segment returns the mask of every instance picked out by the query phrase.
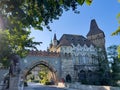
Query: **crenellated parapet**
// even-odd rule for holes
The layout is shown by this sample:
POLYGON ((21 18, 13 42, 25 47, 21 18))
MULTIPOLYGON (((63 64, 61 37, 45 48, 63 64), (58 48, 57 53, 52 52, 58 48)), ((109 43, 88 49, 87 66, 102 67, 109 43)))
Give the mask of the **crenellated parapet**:
POLYGON ((60 53, 56 52, 43 51, 39 50, 41 51, 36 51, 32 50, 28 52, 30 53, 27 55, 38 56, 51 57, 59 57, 60 55, 60 53))

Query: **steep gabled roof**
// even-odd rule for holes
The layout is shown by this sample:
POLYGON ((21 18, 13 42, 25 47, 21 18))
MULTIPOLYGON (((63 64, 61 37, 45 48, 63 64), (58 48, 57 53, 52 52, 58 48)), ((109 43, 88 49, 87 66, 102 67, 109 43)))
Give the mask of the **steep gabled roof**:
POLYGON ((93 43, 91 42, 83 36, 81 35, 65 34, 62 34, 64 35, 60 38, 59 42, 58 47, 61 46, 71 46, 71 44, 74 44, 76 47, 79 43, 82 47, 85 43, 88 47, 89 46, 92 44, 93 46, 93 43))
POLYGON ((104 35, 104 32, 100 29, 99 28, 94 18, 92 21, 91 19, 90 28, 90 29, 87 35, 87 37, 93 35, 100 34, 98 33, 103 33, 104 35))

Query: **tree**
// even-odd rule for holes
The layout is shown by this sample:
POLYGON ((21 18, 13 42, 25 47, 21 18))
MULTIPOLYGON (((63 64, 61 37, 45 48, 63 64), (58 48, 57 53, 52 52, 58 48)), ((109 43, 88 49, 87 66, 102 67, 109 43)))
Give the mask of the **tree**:
MULTIPOLYGON (((1 14, 5 16, 6 17, 8 17, 9 23, 10 21, 9 25, 20 24, 22 24, 24 28, 29 28, 27 27, 31 28, 32 27, 39 30, 43 30, 43 27, 41 26, 46 26, 50 31, 50 28, 48 24, 50 23, 48 22, 52 22, 55 19, 59 19, 59 18, 62 14, 64 9, 66 11, 70 9, 71 7, 72 9, 76 14, 77 10, 76 10, 78 5, 83 5, 85 1, 89 6, 91 4, 92 0, 0 0, 0 8, 1 14)), ((14 27, 16 27, 15 25, 14 27)))
POLYGON ((97 51, 98 55, 99 69, 99 73, 98 71, 100 85, 110 85, 110 72, 109 65, 106 53, 107 52, 103 50, 102 51, 99 47, 97 51))
POLYGON ((10 60, 14 53, 15 54, 16 54, 22 57, 26 56, 30 48, 36 49, 35 45, 37 45, 40 43, 38 42, 34 42, 33 43, 32 38, 29 37, 30 31, 22 30, 19 31, 19 32, 16 30, 11 30, 13 31, 6 30, 4 31, 0 30, 0 53, 1 51, 0 55, 0 59, 1 63, 5 66, 8 66, 10 62, 9 60, 10 60))
MULTIPOLYGON (((120 34, 120 25, 116 31, 112 33, 112 35, 116 35, 120 34)), ((120 23, 120 13, 118 13, 117 18, 119 25, 120 23)), ((120 3, 120 0, 117 1, 120 3)))
POLYGON ((117 58, 118 54, 117 51, 117 47, 119 46, 115 45, 111 45, 113 46, 109 46, 107 49, 108 53, 107 51, 108 57, 109 60, 113 60, 113 58, 117 58))
POLYGON ((111 67, 112 73, 111 71, 112 77, 112 85, 116 85, 114 86, 118 85, 118 81, 120 80, 120 58, 119 60, 117 50, 118 46, 117 45, 113 45, 107 48, 108 52, 108 56, 110 57, 108 57, 111 62, 111 67))
POLYGON ((40 83, 45 84, 49 81, 48 74, 49 70, 48 67, 41 65, 40 66, 41 70, 39 71, 40 83))
MULTIPOLYGON (((32 48, 36 49, 36 47, 35 46, 40 44, 40 42, 33 42, 33 39, 31 38, 29 38, 30 31, 27 29, 30 29, 32 26, 34 29, 43 30, 43 26, 46 26, 50 31, 49 23, 56 19, 59 19, 63 12, 63 10, 67 11, 68 10, 71 8, 76 13, 78 13, 77 8, 78 5, 83 5, 85 1, 89 6, 91 4, 92 0, 0 0, 0 22, 1 20, 0 25, 2 30, 7 30, 6 34, 8 35, 6 42, 10 42, 8 43, 7 43, 6 47, 11 49, 10 53, 11 52, 17 54, 21 56, 25 56, 27 52, 28 48, 32 48)), ((1 42, 0 44, 2 44, 1 42)), ((7 52, 6 50, 5 52, 7 52)), ((4 57, 3 55, 2 57, 4 57)), ((8 57, 7 58, 8 60, 8 57)))
MULTIPOLYGON (((116 31, 112 33, 112 35, 116 35, 120 34, 120 25, 117 30, 116 31)), ((120 12, 117 16, 118 22, 120 24, 120 12)))
POLYGON ((7 66, 9 63, 9 61, 7 60, 10 54, 11 50, 12 49, 8 47, 10 46, 7 45, 9 45, 7 41, 7 33, 5 31, 1 31, 0 29, 0 63, 4 65, 2 66, 7 66))
MULTIPOLYGON (((111 36, 118 35, 120 34, 120 26, 119 26, 117 30, 111 34, 113 35, 111 36)), ((120 44, 118 47, 118 58, 120 58, 120 44)), ((120 25, 120 14, 120 12, 117 16, 118 21, 119 25, 120 25)), ((118 0, 119 1, 120 3, 120 0, 118 0)))
POLYGON ((118 58, 120 58, 120 46, 119 44, 117 51, 118 49, 118 58))

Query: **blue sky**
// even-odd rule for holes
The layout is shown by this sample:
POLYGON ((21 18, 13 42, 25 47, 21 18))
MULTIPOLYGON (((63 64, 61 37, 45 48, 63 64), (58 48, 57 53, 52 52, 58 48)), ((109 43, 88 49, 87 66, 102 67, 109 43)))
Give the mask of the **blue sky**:
POLYGON ((46 50, 50 43, 52 38, 53 38, 54 33, 56 33, 58 41, 62 35, 65 34, 75 34, 82 35, 86 37, 87 34, 89 30, 90 26, 90 21, 93 19, 95 19, 100 29, 104 31, 106 38, 106 47, 107 47, 111 45, 116 45, 120 44, 120 35, 118 36, 111 36, 111 33, 115 31, 118 27, 119 26, 118 22, 116 18, 118 13, 120 13, 120 3, 118 3, 118 0, 93 0, 92 4, 89 6, 85 4, 83 6, 79 6, 78 9, 80 12, 80 14, 76 14, 70 10, 71 11, 64 12, 62 16, 61 16, 59 20, 54 20, 53 23, 50 23, 50 26, 52 30, 52 32, 48 31, 45 27, 44 30, 45 31, 34 30, 32 29, 31 37, 35 37, 34 41, 41 41, 44 43, 39 46, 38 47, 39 50, 46 50))

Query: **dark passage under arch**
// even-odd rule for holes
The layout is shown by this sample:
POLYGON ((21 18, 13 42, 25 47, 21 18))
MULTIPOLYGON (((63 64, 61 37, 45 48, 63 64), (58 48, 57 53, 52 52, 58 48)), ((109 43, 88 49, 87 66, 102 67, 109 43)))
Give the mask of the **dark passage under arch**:
POLYGON ((52 78, 54 82, 54 83, 58 83, 57 80, 58 82, 57 78, 57 74, 56 76, 57 72, 56 69, 47 62, 43 61, 38 61, 40 62, 33 63, 30 67, 29 65, 29 69, 28 67, 24 73, 24 76, 25 80, 28 74, 29 74, 31 70, 39 65, 42 65, 46 67, 50 70, 52 74, 52 78))
POLYGON ((66 76, 66 82, 70 82, 69 83, 71 82, 71 77, 68 73, 66 76))

